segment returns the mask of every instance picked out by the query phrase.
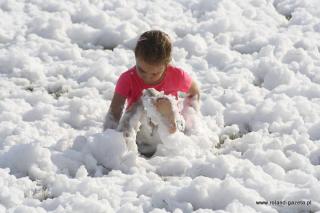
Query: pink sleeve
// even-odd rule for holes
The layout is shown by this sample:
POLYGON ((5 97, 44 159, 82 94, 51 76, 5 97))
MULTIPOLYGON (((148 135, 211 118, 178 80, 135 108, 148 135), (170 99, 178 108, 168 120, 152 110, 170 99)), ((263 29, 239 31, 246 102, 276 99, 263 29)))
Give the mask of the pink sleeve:
POLYGON ((179 90, 186 93, 187 92, 188 92, 190 88, 192 83, 192 79, 190 75, 186 72, 181 69, 180 68, 181 74, 181 78, 180 78, 181 80, 179 86, 179 90))
POLYGON ((130 89, 130 76, 125 72, 126 73, 122 73, 119 78, 116 84, 115 92, 120 95, 126 98, 128 97, 130 89))

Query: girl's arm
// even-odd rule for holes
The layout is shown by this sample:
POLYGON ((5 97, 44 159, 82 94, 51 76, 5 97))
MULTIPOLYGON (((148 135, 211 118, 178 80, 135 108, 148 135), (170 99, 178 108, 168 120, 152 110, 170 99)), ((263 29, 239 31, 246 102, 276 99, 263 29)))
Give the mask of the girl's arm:
POLYGON ((115 92, 112 99, 109 110, 105 118, 103 126, 103 131, 105 131, 107 129, 115 129, 118 127, 119 121, 122 115, 123 110, 126 98, 120 95, 115 92))
POLYGON ((199 110, 199 106, 200 92, 199 88, 197 84, 193 79, 190 87, 187 93, 187 96, 185 100, 185 105, 192 107, 197 111, 199 110))
POLYGON ((197 97, 199 100, 200 92, 197 84, 193 79, 190 87, 188 91, 189 96, 197 96, 197 97))

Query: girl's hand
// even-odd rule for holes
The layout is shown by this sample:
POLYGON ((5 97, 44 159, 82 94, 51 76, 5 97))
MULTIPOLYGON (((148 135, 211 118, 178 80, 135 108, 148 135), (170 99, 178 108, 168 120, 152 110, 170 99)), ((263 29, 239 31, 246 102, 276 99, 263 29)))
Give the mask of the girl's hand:
POLYGON ((176 129, 175 117, 170 100, 166 98, 159 98, 155 100, 154 101, 153 103, 157 110, 163 117, 167 121, 168 129, 169 127, 169 132, 172 133, 176 132, 177 127, 176 129))
POLYGON ((118 127, 119 121, 121 117, 125 102, 126 98, 125 98, 120 95, 116 93, 114 93, 109 109, 104 121, 103 127, 103 131, 110 128, 111 129, 115 129, 118 127))

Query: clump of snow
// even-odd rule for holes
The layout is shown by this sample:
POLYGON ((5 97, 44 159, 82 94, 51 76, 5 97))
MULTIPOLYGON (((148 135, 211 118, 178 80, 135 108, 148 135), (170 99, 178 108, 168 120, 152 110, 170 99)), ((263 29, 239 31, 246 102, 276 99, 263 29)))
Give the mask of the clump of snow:
POLYGON ((0 195, 1 205, 0 210, 4 212, 5 212, 5 209, 13 207, 20 205, 24 202, 25 198, 31 198, 33 194, 37 187, 36 188, 36 183, 25 177, 23 178, 17 178, 14 176, 9 174, 10 170, 8 169, 0 169, 1 179, 0 183, 1 191, 0 195))
POLYGON ((124 140, 123 133, 111 130, 108 130, 103 133, 98 134, 88 138, 87 144, 88 148, 85 147, 84 150, 85 151, 89 149, 95 159, 101 164, 105 167, 113 169, 118 168, 122 165, 127 163, 129 167, 131 165, 135 165, 135 158, 134 153, 129 153, 124 140))
POLYGON ((51 159, 51 155, 50 151, 46 148, 40 146, 40 144, 34 143, 24 144, 16 145, 11 148, 7 151, 4 151, 1 155, 0 160, 0 164, 2 167, 6 167, 10 168, 12 174, 14 174, 19 177, 25 176, 29 176, 35 179, 36 177, 43 178, 50 175, 56 171, 56 166, 52 163, 51 159))
POLYGON ((317 123, 313 125, 312 124, 311 128, 310 128, 308 133, 309 133, 311 139, 314 140, 320 140, 320 135, 318 129, 319 131, 320 123, 317 123))

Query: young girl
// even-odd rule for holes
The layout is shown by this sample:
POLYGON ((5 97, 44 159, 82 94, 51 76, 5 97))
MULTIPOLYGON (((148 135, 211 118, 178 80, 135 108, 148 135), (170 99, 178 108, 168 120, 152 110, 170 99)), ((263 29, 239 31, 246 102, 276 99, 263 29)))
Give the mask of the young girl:
MULTIPOLYGON (((186 72, 179 68, 170 65, 171 57, 172 44, 168 35, 162 31, 152 30, 142 34, 138 40, 134 51, 135 53, 136 65, 120 75, 116 85, 115 91, 103 127, 104 130, 109 128, 114 129, 118 128, 119 121, 122 115, 125 104, 127 101, 126 112, 133 108, 134 104, 137 104, 142 94, 143 90, 150 88, 154 88, 158 91, 162 91, 167 95, 172 95, 178 98, 178 92, 182 92, 187 93, 187 99, 192 100, 197 102, 199 99, 199 90, 195 82, 186 72)), ((171 123, 174 120, 171 106, 168 99, 160 98, 154 104, 159 113, 166 119, 168 124, 172 124, 170 130, 170 134, 176 131, 175 125, 171 123)), ((189 101, 190 106, 193 104, 189 101)))

